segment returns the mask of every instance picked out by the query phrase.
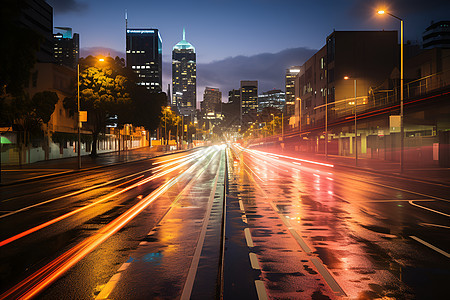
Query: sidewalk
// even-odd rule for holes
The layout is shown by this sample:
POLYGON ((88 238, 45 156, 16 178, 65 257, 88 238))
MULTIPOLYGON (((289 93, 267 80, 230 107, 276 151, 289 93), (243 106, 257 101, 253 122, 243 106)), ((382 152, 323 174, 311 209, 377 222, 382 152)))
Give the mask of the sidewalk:
MULTIPOLYGON (((16 183, 34 180, 39 178, 55 176, 73 172, 78 172, 78 161, 77 157, 68 157, 70 158, 55 159, 17 166, 2 166, 1 173, 1 181, 0 186, 5 185, 10 185, 16 183)), ((105 153, 100 154, 95 158, 90 157, 89 155, 81 157, 81 166, 82 170, 95 168, 122 163, 147 159, 165 154, 167 152, 155 151, 153 148, 145 147, 126 151, 105 153)))
POLYGON ((298 158, 322 162, 332 164, 336 166, 347 167, 357 170, 364 170, 377 173, 389 175, 393 175, 401 177, 438 183, 450 186, 450 168, 446 168, 440 167, 436 164, 417 162, 405 162, 403 172, 400 172, 400 163, 388 161, 358 157, 358 166, 355 162, 355 157, 348 157, 333 155, 328 155, 328 159, 322 154, 306 153, 286 150, 282 153, 279 149, 263 148, 254 148, 258 150, 277 153, 298 158))

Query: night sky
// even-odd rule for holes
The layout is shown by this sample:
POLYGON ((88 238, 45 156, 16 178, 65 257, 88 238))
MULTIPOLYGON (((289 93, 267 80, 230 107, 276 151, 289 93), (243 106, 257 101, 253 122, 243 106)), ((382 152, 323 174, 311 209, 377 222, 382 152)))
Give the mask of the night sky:
MULTIPOLYGON (((159 28, 163 41, 163 86, 167 87, 171 75, 170 65, 172 48, 182 37, 182 28, 186 27, 186 39, 195 46, 197 54, 198 78, 197 98, 201 102, 204 86, 219 87, 225 95, 230 88, 238 88, 240 80, 260 80, 260 92, 275 88, 284 89, 284 70, 292 64, 301 64, 325 43, 325 38, 334 30, 399 30, 399 21, 389 16, 380 16, 376 14, 377 7, 388 7, 380 2, 369 0, 320 0, 312 1, 290 0, 188 0, 157 1, 139 0, 135 1, 79 0, 47 0, 54 7, 54 26, 72 27, 74 32, 80 33, 80 44, 82 56, 89 54, 117 55, 125 57, 125 9, 128 13, 128 27, 159 28), (266 59, 272 59, 283 65, 265 70, 270 74, 263 74, 260 66, 251 67, 258 62, 263 64, 266 59), (245 71, 237 69, 246 59, 250 60, 245 71), (290 49, 290 56, 283 60, 283 54, 285 49, 290 49), (270 53, 271 55, 257 56, 263 53, 270 53), (221 78, 220 74, 224 74, 228 78, 221 78)), ((450 19, 450 1, 434 0, 396 0, 384 2, 391 5, 386 9, 405 20, 405 39, 420 42, 422 33, 431 22, 450 19)))

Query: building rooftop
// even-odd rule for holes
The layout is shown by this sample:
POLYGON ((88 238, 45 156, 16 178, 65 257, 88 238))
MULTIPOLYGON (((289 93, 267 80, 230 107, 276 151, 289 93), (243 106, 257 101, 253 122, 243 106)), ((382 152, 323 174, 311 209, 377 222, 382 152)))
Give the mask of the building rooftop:
POLYGON ((195 47, 193 45, 186 41, 185 36, 185 30, 183 27, 183 39, 179 42, 173 47, 173 50, 193 50, 195 53, 195 47))

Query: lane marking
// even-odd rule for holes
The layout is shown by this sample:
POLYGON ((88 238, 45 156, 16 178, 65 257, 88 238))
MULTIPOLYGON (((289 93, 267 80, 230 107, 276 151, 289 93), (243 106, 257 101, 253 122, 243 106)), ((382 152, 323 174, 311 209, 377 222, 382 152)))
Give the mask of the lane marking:
POLYGON ((310 254, 312 252, 311 249, 306 243, 300 236, 295 229, 291 228, 289 230, 297 242, 303 250, 306 253, 310 254))
POLYGON ((240 211, 241 210, 242 212, 246 212, 245 211, 242 200, 239 200, 240 211))
MULTIPOLYGON (((306 253, 310 253, 313 251, 312 250, 292 226, 287 218, 280 212, 278 208, 273 202, 274 201, 270 201, 269 204, 275 211, 280 219, 288 229, 298 244, 303 250, 306 253)), ((256 187, 263 193, 266 198, 270 198, 268 196, 259 184, 258 182, 257 182, 250 176, 255 184, 256 187)))
POLYGON ((116 273, 110 280, 98 295, 95 299, 97 300, 104 299, 108 299, 109 294, 110 294, 115 287, 119 281, 121 276, 121 273, 116 273))
POLYGON ((322 276, 333 291, 334 292, 341 296, 346 296, 346 294, 342 288, 340 286, 335 279, 328 270, 318 259, 314 257, 315 258, 311 258, 311 261, 322 276))
POLYGON ((178 182, 178 176, 170 179, 165 183, 158 187, 147 196, 124 213, 103 227, 94 234, 79 243, 52 261, 11 288, 7 291, 0 295, 0 300, 20 292, 20 297, 27 299, 34 297, 70 269, 83 258, 106 240, 116 233, 139 214, 154 201, 178 182))
POLYGON ((243 222, 247 224, 248 224, 248 222, 247 218, 245 214, 241 214, 243 215, 241 217, 243 222))
POLYGON ((428 247, 445 256, 448 258, 450 258, 450 254, 436 247, 421 239, 415 236, 411 236, 409 237, 428 247))
POLYGON ((443 228, 450 229, 450 227, 448 226, 441 225, 437 224, 425 223, 419 223, 419 225, 424 226, 438 227, 443 228))
POLYGON ((213 204, 214 197, 216 192, 218 181, 219 176, 222 165, 222 157, 220 159, 219 167, 217 169, 217 173, 214 180, 214 185, 209 196, 207 210, 204 217, 203 225, 201 229, 200 235, 196 246, 194 254, 185 283, 183 289, 180 299, 185 300, 191 299, 190 298, 197 271, 201 253, 206 235, 207 224, 208 225, 213 204))
POLYGON ((251 235, 249 228, 245 228, 244 231, 246 242, 248 247, 254 247, 253 241, 251 235))
POLYGON ((258 270, 260 270, 261 269, 255 253, 249 253, 249 256, 252 268, 258 270))
POLYGON ((117 272, 121 272, 127 269, 131 263, 129 262, 125 262, 127 263, 123 263, 121 267, 119 268, 117 272))
POLYGON ((242 163, 256 176, 259 180, 263 182, 264 180, 259 177, 245 162, 242 163))
POLYGON ((409 204, 410 204, 417 207, 427 210, 428 210, 435 213, 440 214, 445 216, 450 217, 450 215, 448 214, 446 214, 442 212, 428 208, 414 203, 412 202, 416 200, 411 200, 407 202, 409 202, 409 204))
MULTIPOLYGON (((159 225, 166 214, 170 211, 186 192, 194 182, 194 178, 200 177, 210 164, 211 160, 209 163, 196 173, 196 176, 191 176, 191 179, 177 196, 168 209, 164 215, 155 223, 159 225)), ((116 273, 121 272, 128 268, 133 260, 131 256, 127 262, 122 265, 117 271, 116 273)), ((113 276, 104 288, 109 285, 108 289, 112 290, 117 284, 118 280, 110 283, 114 276, 113 276)), ((185 171, 188 172, 192 169, 193 170, 201 163, 201 159, 185 171)), ((146 235, 151 236, 157 233, 155 229, 157 225, 146 235)), ((143 240, 138 246, 143 246, 149 243, 143 240)), ((107 296, 112 292, 110 290, 107 296)), ((182 175, 178 175, 179 177, 184 176, 182 175)))
POLYGON ((267 300, 269 299, 267 295, 263 281, 259 280, 256 280, 255 282, 255 286, 257 291, 258 299, 261 300, 267 300))
POLYGON ((359 182, 363 182, 376 185, 383 187, 401 191, 404 192, 414 194, 425 197, 426 198, 430 198, 447 202, 450 202, 450 200, 429 195, 416 192, 408 190, 395 187, 375 182, 367 181, 359 179, 355 179, 351 178, 352 179, 359 182))

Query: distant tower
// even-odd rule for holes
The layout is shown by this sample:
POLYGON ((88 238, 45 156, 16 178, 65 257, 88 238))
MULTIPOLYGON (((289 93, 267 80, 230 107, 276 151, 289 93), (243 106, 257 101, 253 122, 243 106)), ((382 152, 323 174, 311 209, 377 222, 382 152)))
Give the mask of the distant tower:
POLYGON ((177 108, 181 115, 193 117, 196 109, 196 55, 194 46, 185 40, 185 31, 183 28, 183 39, 173 47, 172 56, 172 106, 177 108))
POLYGON ((138 75, 138 85, 144 86, 152 92, 162 92, 162 40, 160 35, 158 29, 134 29, 126 28, 126 64, 138 75))

